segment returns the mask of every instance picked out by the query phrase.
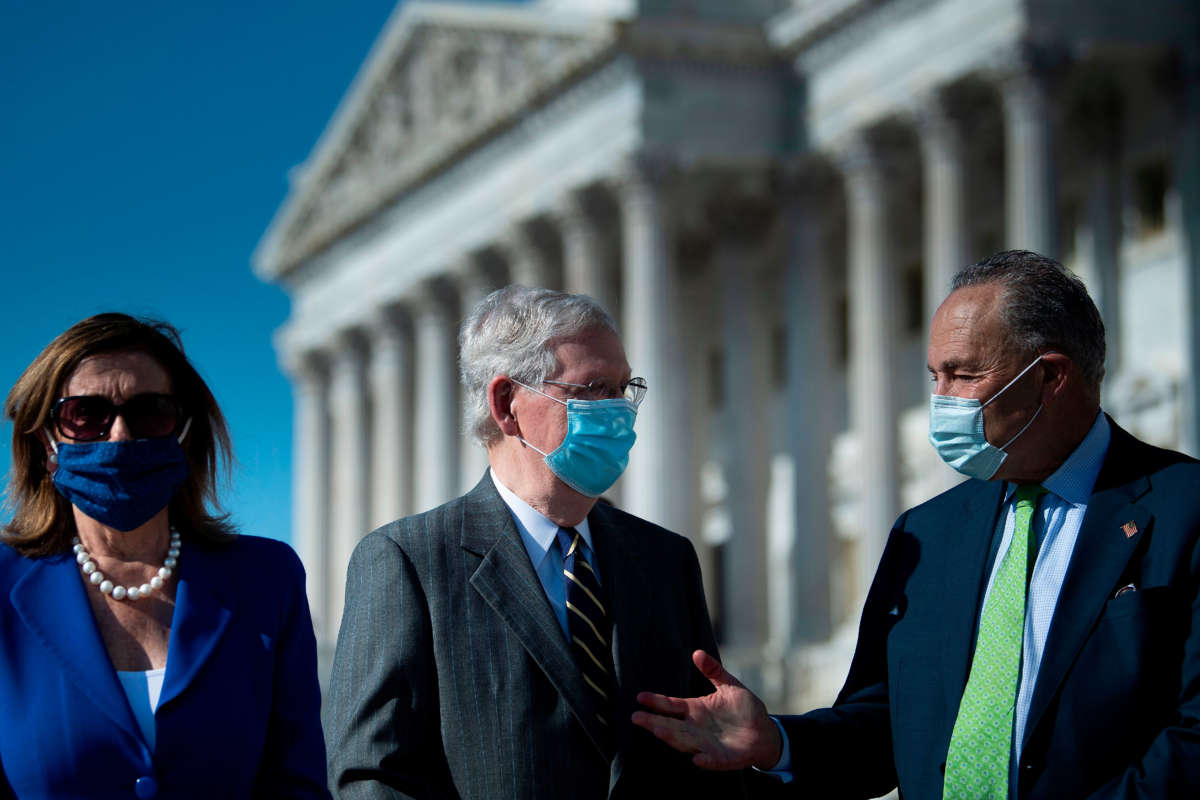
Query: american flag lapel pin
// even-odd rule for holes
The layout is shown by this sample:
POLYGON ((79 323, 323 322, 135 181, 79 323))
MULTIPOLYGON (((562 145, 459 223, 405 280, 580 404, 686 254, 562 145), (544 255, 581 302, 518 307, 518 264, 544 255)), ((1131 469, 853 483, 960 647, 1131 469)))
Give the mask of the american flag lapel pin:
POLYGON ((1131 538, 1138 533, 1138 525, 1132 520, 1126 522, 1121 526, 1126 538, 1131 538))

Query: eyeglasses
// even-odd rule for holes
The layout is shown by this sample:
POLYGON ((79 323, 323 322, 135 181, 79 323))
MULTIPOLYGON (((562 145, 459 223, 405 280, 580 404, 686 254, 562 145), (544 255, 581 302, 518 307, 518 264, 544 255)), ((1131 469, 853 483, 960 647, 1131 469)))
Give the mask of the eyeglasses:
POLYGON ((640 405, 645 396, 648 389, 648 385, 645 379, 640 377, 635 377, 619 386, 603 381, 592 381, 586 384, 549 380, 543 380, 542 383, 580 390, 571 393, 573 399, 590 400, 595 400, 623 398, 632 402, 635 407, 640 405))
POLYGON ((60 398, 51 409, 50 419, 63 437, 78 441, 94 441, 107 436, 117 415, 121 416, 133 437, 140 439, 165 437, 178 432, 184 414, 179 402, 171 395, 147 393, 137 395, 118 405, 102 395, 83 395, 60 398))

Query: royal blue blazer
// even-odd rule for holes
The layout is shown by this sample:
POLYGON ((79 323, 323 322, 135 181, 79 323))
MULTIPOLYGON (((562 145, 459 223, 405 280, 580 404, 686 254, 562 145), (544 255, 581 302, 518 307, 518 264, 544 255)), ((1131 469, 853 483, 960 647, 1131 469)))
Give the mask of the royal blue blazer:
POLYGON ((306 598, 303 567, 286 544, 257 537, 241 536, 222 546, 183 541, 164 682, 156 715, 156 748, 151 751, 142 736, 94 622, 77 563, 70 554, 31 560, 0 544, 0 790, 0 797, 36 798, 328 797, 314 635, 306 598))

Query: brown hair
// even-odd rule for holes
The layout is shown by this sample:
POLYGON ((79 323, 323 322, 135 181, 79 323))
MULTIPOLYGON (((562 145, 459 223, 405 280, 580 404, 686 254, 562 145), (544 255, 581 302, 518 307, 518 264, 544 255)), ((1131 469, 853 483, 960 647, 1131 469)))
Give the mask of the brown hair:
POLYGON ((153 358, 169 376, 172 392, 192 422, 182 446, 190 468, 188 477, 169 503, 168 518, 182 536, 215 542, 226 541, 236 533, 227 515, 220 510, 216 484, 218 466, 228 475, 233 458, 226 423, 209 388, 186 357, 177 329, 164 322, 116 313, 102 313, 80 321, 55 338, 26 369, 8 395, 3 412, 14 423, 11 472, 7 501, 13 506, 13 517, 1 538, 27 557, 44 556, 68 551, 76 529, 70 503, 58 493, 47 468, 45 446, 40 434, 49 426, 51 409, 75 369, 84 359, 97 354, 120 352, 141 352, 153 358))

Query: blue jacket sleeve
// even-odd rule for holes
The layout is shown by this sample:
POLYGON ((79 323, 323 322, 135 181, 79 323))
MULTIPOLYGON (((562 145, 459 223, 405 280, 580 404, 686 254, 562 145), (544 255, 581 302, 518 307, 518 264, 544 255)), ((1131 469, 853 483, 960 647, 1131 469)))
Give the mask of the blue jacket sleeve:
POLYGON ((286 595, 282 608, 273 684, 274 689, 263 758, 256 781, 256 795, 265 797, 330 798, 326 780, 324 740, 320 720, 320 691, 317 676, 316 642, 306 595, 304 570, 297 556, 289 547, 287 563, 281 566, 288 577, 286 595))

